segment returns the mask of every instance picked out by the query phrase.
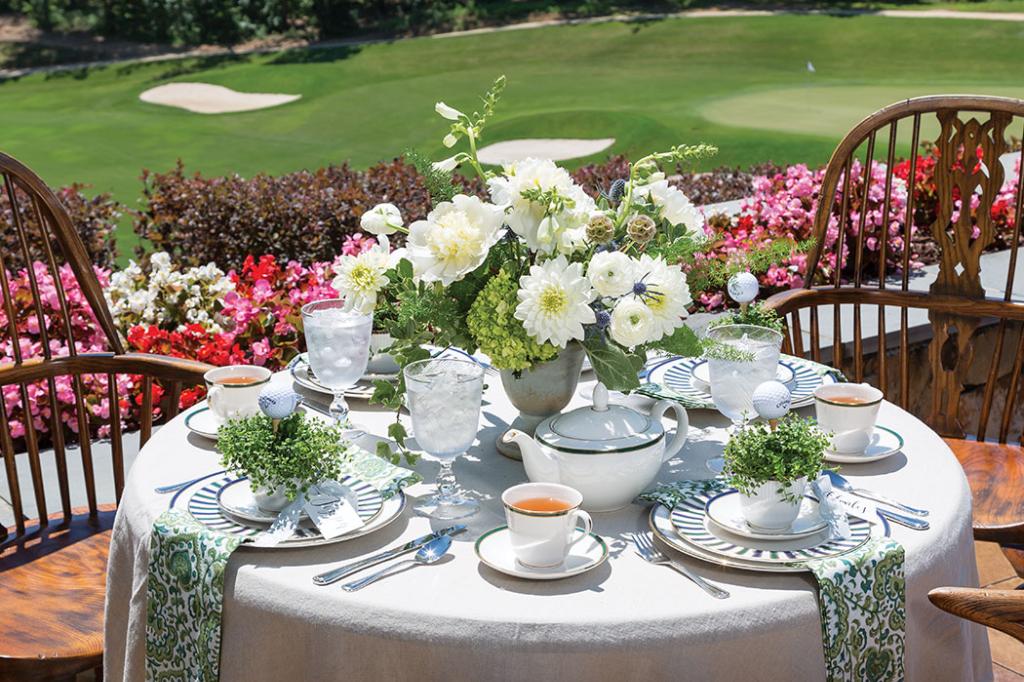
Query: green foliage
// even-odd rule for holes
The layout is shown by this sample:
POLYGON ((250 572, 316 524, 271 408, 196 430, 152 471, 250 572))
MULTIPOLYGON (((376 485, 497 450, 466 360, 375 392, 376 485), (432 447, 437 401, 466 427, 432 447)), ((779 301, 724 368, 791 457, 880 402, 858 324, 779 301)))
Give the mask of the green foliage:
POLYGON ((644 357, 636 353, 631 353, 614 344, 610 343, 602 336, 596 336, 585 340, 583 344, 599 381, 603 383, 608 389, 626 392, 636 389, 640 386, 638 375, 644 364, 644 357))
POLYGON ((815 479, 822 469, 823 453, 829 442, 829 436, 818 428, 815 421, 792 413, 777 422, 775 428, 765 422, 750 424, 731 437, 725 448, 725 475, 729 484, 744 493, 751 493, 758 487, 768 481, 777 481, 783 490, 792 482, 800 478, 815 479))
POLYGON ((558 348, 550 343, 541 344, 528 335, 521 322, 513 316, 517 303, 518 282, 505 267, 487 282, 470 308, 467 323, 476 345, 489 357, 495 368, 520 371, 530 368, 533 364, 553 359, 558 353, 558 348))
POLYGON ((741 350, 731 345, 712 339, 706 337, 700 340, 701 350, 701 354, 705 359, 712 360, 718 360, 730 362, 753 362, 756 356, 751 352, 741 350))
POLYGON ((304 412, 297 412, 280 421, 275 434, 273 419, 260 415, 229 421, 219 429, 217 447, 221 454, 221 463, 226 469, 249 477, 253 488, 265 487, 271 490, 282 484, 289 499, 293 499, 312 485, 324 480, 336 478, 340 475, 340 466, 346 447, 339 428, 317 419, 307 419, 304 412))
POLYGON ((779 332, 783 331, 784 321, 775 310, 764 307, 763 302, 753 302, 745 309, 735 309, 714 320, 709 324, 709 328, 730 324, 743 324, 769 328, 779 332))
MULTIPOLYGON (((756 274, 766 272, 772 265, 786 260, 794 254, 807 252, 814 244, 814 238, 798 242, 791 239, 779 239, 748 249, 736 251, 728 260, 705 260, 687 274, 692 291, 703 291, 724 287, 731 276, 737 273, 747 271, 756 274)), ((720 234, 710 237, 715 242, 720 239, 720 234)))
POLYGON ((430 159, 415 149, 409 149, 404 153, 404 158, 415 167, 418 172, 423 176, 423 182, 429 194, 431 202, 435 207, 439 202, 450 201, 459 189, 452 182, 452 174, 436 169, 430 159))

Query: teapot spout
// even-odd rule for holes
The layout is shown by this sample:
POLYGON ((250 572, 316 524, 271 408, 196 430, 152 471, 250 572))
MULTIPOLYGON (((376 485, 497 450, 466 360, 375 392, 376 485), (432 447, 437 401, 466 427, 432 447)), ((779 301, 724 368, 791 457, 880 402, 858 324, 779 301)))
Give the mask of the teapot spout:
POLYGON ((502 437, 502 441, 506 443, 515 443, 519 447, 526 472, 530 480, 536 482, 560 483, 559 469, 557 461, 554 457, 545 451, 531 436, 524 432, 514 428, 508 430, 502 437))

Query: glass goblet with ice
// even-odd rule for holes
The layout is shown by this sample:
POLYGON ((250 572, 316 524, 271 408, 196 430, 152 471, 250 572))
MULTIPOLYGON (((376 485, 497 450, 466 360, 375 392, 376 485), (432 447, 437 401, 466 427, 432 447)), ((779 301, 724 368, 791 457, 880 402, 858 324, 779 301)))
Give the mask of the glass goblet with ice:
POLYGON ((435 358, 411 363, 404 368, 407 402, 412 421, 413 433, 419 448, 432 458, 441 462, 437 479, 438 493, 415 507, 418 512, 436 519, 456 519, 476 514, 480 504, 460 495, 452 467, 455 460, 470 448, 478 432, 482 396, 484 367, 471 360, 448 358, 435 358))
POLYGON ((365 373, 369 358, 369 349, 373 315, 344 310, 344 299, 329 299, 307 304, 301 309, 308 354, 308 362, 319 383, 332 391, 333 397, 329 412, 340 426, 347 427, 349 408, 344 396, 345 392, 356 384, 365 373))
MULTIPOLYGON (((753 403, 754 390, 761 384, 774 379, 777 373, 783 337, 778 331, 754 325, 730 324, 712 328, 705 334, 709 342, 706 352, 708 360, 712 399, 719 412, 731 420, 733 432, 739 429, 750 419, 756 416, 753 403)), ((708 461, 708 467, 715 473, 719 473, 725 461, 720 458, 714 458, 708 461)))

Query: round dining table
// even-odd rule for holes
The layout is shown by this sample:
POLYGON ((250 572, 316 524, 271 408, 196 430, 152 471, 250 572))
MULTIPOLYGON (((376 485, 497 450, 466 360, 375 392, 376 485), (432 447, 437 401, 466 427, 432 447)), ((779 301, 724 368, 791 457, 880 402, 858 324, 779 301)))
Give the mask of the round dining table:
MULTIPOLYGON (((637 503, 615 512, 593 514, 594 530, 609 544, 609 560, 589 572, 555 581, 530 581, 503 574, 479 563, 473 542, 487 530, 505 524, 500 492, 527 479, 522 463, 499 455, 494 444, 516 415, 496 374, 488 371, 477 444, 454 465, 462 489, 481 503, 480 513, 465 520, 469 530, 454 537, 450 558, 395 574, 357 592, 313 584, 312 576, 452 524, 416 515, 414 501, 433 492, 438 463, 423 459, 415 467, 425 481, 405 489, 409 502, 401 516, 375 533, 333 545, 300 549, 239 548, 230 558, 225 577, 220 674, 224 682, 347 680, 490 680, 620 682, 627 680, 823 681, 825 668, 816 583, 811 575, 759 573, 716 566, 667 549, 674 559, 731 593, 730 599, 714 599, 673 569, 647 563, 635 554, 625 535, 647 529, 649 510, 637 503)), ((936 609, 925 597, 930 588, 979 584, 973 545, 970 490, 959 464, 940 437, 919 420, 890 403, 883 403, 878 421, 900 432, 906 441, 901 453, 875 463, 843 466, 843 474, 862 486, 930 511, 931 530, 916 531, 893 524, 891 535, 906 548, 906 679, 923 682, 991 680, 991 663, 985 629, 936 609)), ((108 567, 104 669, 106 680, 143 681, 145 677, 147 569, 151 526, 173 497, 156 493, 153 488, 221 470, 214 443, 188 431, 181 414, 154 433, 128 474, 112 535, 108 567)), ((715 411, 691 409, 688 442, 659 472, 657 481, 711 477, 706 461, 721 454, 728 422, 715 411)), ((384 435, 395 413, 353 400, 352 420, 372 434, 384 435)), ((623 400, 645 410, 653 401, 633 395, 623 400)), ((589 402, 577 393, 567 410, 589 402)), ((291 383, 288 373, 278 373, 274 382, 291 383)), ((327 396, 305 394, 326 404, 327 396)))

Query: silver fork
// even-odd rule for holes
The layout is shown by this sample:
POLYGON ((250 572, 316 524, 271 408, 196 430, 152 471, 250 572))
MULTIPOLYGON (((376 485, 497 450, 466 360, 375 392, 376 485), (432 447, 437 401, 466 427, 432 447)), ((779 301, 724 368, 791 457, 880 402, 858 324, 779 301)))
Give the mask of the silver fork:
POLYGON ((725 599, 730 597, 730 593, 710 583, 684 566, 674 561, 655 546, 651 533, 639 533, 627 534, 636 547, 636 554, 649 563, 669 566, 689 579, 714 598, 725 599))

